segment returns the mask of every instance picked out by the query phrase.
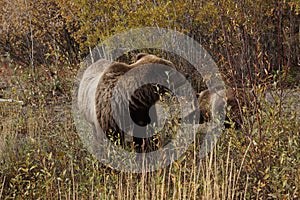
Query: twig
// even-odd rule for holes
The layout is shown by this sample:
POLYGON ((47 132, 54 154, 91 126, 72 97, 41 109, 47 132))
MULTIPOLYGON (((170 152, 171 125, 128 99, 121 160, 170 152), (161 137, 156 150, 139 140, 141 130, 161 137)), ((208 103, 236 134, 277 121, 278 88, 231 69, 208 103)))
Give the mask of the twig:
POLYGON ((11 99, 4 99, 0 98, 0 103, 3 102, 17 103, 19 103, 23 105, 24 105, 24 102, 22 101, 11 99))
POLYGON ((0 193, 0 199, 2 199, 3 189, 4 191, 4 186, 6 178, 5 175, 4 177, 1 190, 0 193))

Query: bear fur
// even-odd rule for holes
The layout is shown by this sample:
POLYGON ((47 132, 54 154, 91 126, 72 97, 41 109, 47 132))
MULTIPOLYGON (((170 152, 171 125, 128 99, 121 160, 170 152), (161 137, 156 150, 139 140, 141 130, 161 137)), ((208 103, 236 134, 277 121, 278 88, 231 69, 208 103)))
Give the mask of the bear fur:
MULTIPOLYGON (((113 116, 112 111, 111 99, 113 95, 113 91, 117 83, 122 77, 126 73, 132 69, 141 66, 149 64, 159 64, 173 67, 173 64, 169 61, 150 54, 138 54, 134 63, 129 65, 121 62, 112 62, 101 59, 86 69, 81 80, 78 92, 78 104, 79 110, 85 120, 95 127, 95 123, 99 123, 100 127, 109 139, 125 147, 125 134, 118 126, 113 116)), ((146 84, 136 90, 129 101, 129 107, 131 119, 140 126, 145 126, 151 122, 150 115, 149 117, 150 108, 160 99, 160 95, 167 91, 167 89, 156 84, 146 84)), ((143 138, 133 137, 133 141, 135 144, 135 151, 140 152, 151 151, 155 150, 151 137, 147 138, 143 138)), ((135 79, 126 80, 126 88, 135 87, 137 83, 136 83, 135 79)), ((121 105, 124 100, 120 97, 115 97, 116 101, 121 105)), ((156 71, 151 71, 149 72, 145 72, 145 74, 154 72, 156 71)))
MULTIPOLYGON (((243 122, 242 115, 242 108, 246 106, 249 110, 251 107, 251 103, 254 99, 255 98, 253 93, 247 89, 237 88, 238 89, 226 88, 228 89, 223 89, 218 92, 225 94, 223 99, 226 100, 227 108, 227 113, 225 117, 225 128, 229 128, 233 125, 232 124, 228 122, 234 122, 234 128, 239 129, 243 122), (243 96, 238 94, 242 94, 243 93, 248 93, 244 95, 243 96)), ((207 89, 202 91, 197 95, 198 99, 198 103, 200 111, 200 124, 207 122, 211 120, 211 95, 210 91, 207 89)), ((212 102, 217 103, 219 103, 214 100, 212 100, 212 102)), ((218 101, 222 101, 222 97, 221 99, 220 97, 218 101)))
POLYGON ((105 59, 101 59, 89 66, 84 72, 80 81, 77 94, 77 109, 78 109, 80 113, 87 122, 93 126, 95 126, 95 97, 95 93, 99 80, 103 73, 105 69, 109 67, 111 64, 111 62, 105 59))

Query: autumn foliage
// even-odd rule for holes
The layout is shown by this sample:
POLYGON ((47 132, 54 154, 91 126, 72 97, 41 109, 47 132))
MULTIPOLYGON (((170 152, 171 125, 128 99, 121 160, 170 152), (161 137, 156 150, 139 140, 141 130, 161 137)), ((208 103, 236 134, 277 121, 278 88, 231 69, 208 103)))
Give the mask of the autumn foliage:
MULTIPOLYGON (((236 98, 248 100, 253 109, 250 116, 249 107, 240 107, 239 111, 242 116, 243 123, 240 129, 222 137, 219 148, 220 165, 225 162, 235 163, 230 170, 227 164, 218 175, 227 179, 227 171, 239 168, 238 177, 232 191, 247 199, 294 199, 299 198, 300 172, 299 137, 299 115, 291 115, 281 111, 283 93, 280 93, 279 103, 262 111, 261 98, 263 93, 271 88, 292 91, 300 85, 300 0, 294 0, 209 0, 144 0, 0 0, 0 83, 9 81, 11 91, 0 91, 1 95, 22 99, 32 111, 23 113, 22 108, 14 109, 0 105, 0 133, 10 135, 12 131, 24 135, 31 133, 34 139, 18 153, 8 151, 9 159, 0 160, 0 181, 4 180, 0 190, 0 200, 2 193, 12 197, 16 194, 22 199, 38 197, 51 191, 59 191, 64 188, 66 196, 72 191, 77 191, 85 200, 90 193, 90 181, 93 176, 93 184, 107 183, 98 187, 100 192, 107 191, 112 193, 104 198, 111 198, 114 191, 130 190, 130 188, 114 188, 127 178, 120 175, 105 171, 82 150, 77 138, 69 132, 75 132, 69 117, 64 124, 56 119, 67 114, 64 114, 47 122, 52 115, 57 105, 61 105, 61 98, 70 103, 73 81, 80 64, 93 48, 112 35, 131 29, 149 26, 172 29, 185 34, 199 42, 210 54, 216 62, 228 87, 239 89, 236 98), (254 99, 249 100, 248 89, 252 92, 254 99), (223 155, 230 151, 230 159, 223 155), (233 145, 229 148, 224 147, 224 143, 233 145), (40 141, 39 146, 30 143, 40 141)), ((169 175, 168 184, 178 189, 177 193, 165 192, 165 179, 156 178, 153 183, 150 178, 143 179, 145 188, 159 182, 157 194, 162 191, 164 197, 179 199, 182 190, 186 192, 185 184, 179 175, 185 173, 191 177, 197 173, 187 171, 191 168, 176 163, 170 171, 164 171, 164 177, 169 175)), ((195 196, 202 194, 207 181, 197 181, 188 187, 195 196)), ((200 84, 199 91, 205 88, 199 77, 187 71, 194 86, 200 84)), ((177 64, 176 59, 181 60, 170 53, 157 51, 177 64)), ((136 189, 132 194, 139 190, 139 183, 135 184, 136 179, 132 175, 128 178, 136 189)), ((188 64, 183 61, 180 66, 184 71, 188 64)), ((52 198, 58 198, 54 192, 52 198)), ((217 184, 222 181, 214 179, 217 184)))

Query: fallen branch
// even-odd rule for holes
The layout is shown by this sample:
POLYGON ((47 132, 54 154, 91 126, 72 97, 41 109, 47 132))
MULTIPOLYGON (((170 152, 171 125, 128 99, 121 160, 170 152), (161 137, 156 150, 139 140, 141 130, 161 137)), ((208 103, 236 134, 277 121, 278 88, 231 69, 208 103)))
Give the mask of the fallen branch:
POLYGON ((11 99, 4 99, 0 98, 0 103, 3 102, 17 103, 19 103, 23 105, 25 103, 22 101, 11 99))

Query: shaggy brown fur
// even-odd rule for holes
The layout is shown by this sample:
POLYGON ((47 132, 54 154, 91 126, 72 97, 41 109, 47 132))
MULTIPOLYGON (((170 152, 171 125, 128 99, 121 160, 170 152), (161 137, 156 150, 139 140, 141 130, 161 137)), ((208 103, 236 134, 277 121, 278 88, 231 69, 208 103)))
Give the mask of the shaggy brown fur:
POLYGON ((79 111, 83 117, 87 122, 95 127, 95 93, 97 85, 98 85, 99 79, 102 75, 104 70, 108 68, 111 64, 111 62, 107 60, 101 59, 89 66, 84 72, 80 80, 77 97, 77 106, 79 111))
MULTIPOLYGON (((105 69, 99 80, 95 95, 95 99, 96 107, 95 107, 97 119, 104 133, 113 140, 119 140, 121 145, 124 145, 125 140, 123 131, 118 126, 113 117, 111 105, 111 100, 113 91, 118 81, 124 74, 134 68, 151 63, 173 66, 171 62, 158 57, 154 55, 143 54, 139 54, 135 63, 129 65, 125 63, 115 62, 105 69)), ((166 90, 162 87, 158 87, 154 84, 146 84, 135 91, 130 100, 129 101, 130 116, 135 123, 141 126, 145 126, 150 123, 149 110, 159 99, 159 95, 166 90)), ((134 149, 139 152, 148 151, 155 149, 150 143, 151 137, 149 139, 145 139, 133 137, 134 141, 138 147, 134 149), (140 147, 145 146, 145 149, 140 147)), ((126 81, 126 88, 134 88, 137 84, 134 78, 126 81)), ((122 97, 114 97, 119 104, 123 106, 122 97)), ((138 78, 139 74, 136 75, 138 78)))
MULTIPOLYGON (((227 108, 228 111, 226 117, 225 128, 228 128, 232 125, 227 121, 233 121, 235 124, 235 128, 239 128, 242 123, 242 109, 245 105, 248 109, 249 108, 251 107, 251 103, 254 99, 254 95, 247 89, 243 89, 239 88, 236 90, 229 88, 224 91, 225 90, 221 90, 221 92, 224 92, 226 96, 227 108), (242 96, 241 93, 246 93, 244 92, 248 93, 242 96)), ((200 123, 208 122, 211 118, 211 107, 210 103, 211 99, 211 95, 208 89, 207 89, 198 94, 198 100, 200 111, 200 123)))

